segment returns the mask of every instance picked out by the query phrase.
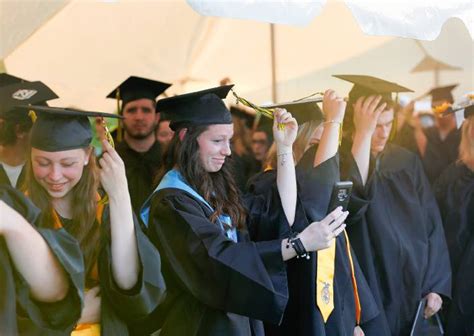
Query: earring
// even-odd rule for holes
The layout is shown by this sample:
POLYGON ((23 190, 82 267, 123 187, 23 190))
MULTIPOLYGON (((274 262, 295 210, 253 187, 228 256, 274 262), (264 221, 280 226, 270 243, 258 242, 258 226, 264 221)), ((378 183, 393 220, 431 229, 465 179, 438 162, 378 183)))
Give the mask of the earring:
POLYGON ((85 161, 84 164, 85 167, 88 163, 88 161, 85 161))

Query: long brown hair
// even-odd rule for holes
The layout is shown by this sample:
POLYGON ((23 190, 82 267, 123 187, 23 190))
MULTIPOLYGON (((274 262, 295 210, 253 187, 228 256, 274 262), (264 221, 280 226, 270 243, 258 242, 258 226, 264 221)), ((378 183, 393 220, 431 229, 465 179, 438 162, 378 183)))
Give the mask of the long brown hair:
MULTIPOLYGON (((92 149, 88 163, 84 167, 82 175, 79 181, 71 191, 73 193, 71 202, 72 208, 72 214, 73 225, 68 228, 68 232, 78 240, 83 253, 86 270, 86 274, 89 274, 93 267, 97 258, 99 252, 100 234, 100 227, 96 224, 97 198, 97 192, 99 184, 98 169, 96 163, 96 158, 92 149)), ((35 205, 41 209, 43 213, 41 227, 54 228, 54 209, 49 195, 45 189, 40 185, 34 177, 30 152, 26 166, 26 176, 24 188, 28 195, 35 205)))
POLYGON ((215 210, 210 219, 214 224, 219 215, 226 214, 232 218, 232 227, 245 228, 246 211, 242 205, 238 189, 233 176, 231 158, 227 158, 221 169, 217 172, 210 173, 205 170, 201 162, 199 155, 199 146, 197 140, 198 136, 208 129, 208 126, 189 126, 182 142, 179 138, 179 130, 176 130, 175 134, 166 151, 163 159, 164 163, 157 177, 157 181, 160 181, 167 171, 177 167, 180 172, 189 185, 193 187, 215 210))
POLYGON ((459 147, 459 161, 463 163, 467 166, 472 170, 474 170, 474 138, 471 136, 474 132, 474 115, 467 118, 463 123, 462 128, 462 132, 461 141, 459 147))

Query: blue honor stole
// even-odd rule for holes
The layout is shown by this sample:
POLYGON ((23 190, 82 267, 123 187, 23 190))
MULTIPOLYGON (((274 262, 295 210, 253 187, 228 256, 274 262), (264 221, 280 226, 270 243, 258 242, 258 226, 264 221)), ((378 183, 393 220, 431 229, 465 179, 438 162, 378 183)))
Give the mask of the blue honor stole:
MULTIPOLYGON (((172 169, 166 173, 159 184, 153 192, 148 198, 145 202, 141 208, 140 212, 140 216, 146 226, 148 227, 150 207, 151 199, 154 194, 160 190, 169 188, 173 188, 182 190, 186 192, 198 200, 203 203, 213 212, 215 211, 208 202, 190 186, 186 182, 178 170, 172 169)), ((230 228, 232 223, 230 216, 223 214, 218 217, 218 223, 225 234, 228 238, 235 242, 239 241, 238 240, 237 230, 234 228, 227 229, 223 224, 227 224, 230 228)))

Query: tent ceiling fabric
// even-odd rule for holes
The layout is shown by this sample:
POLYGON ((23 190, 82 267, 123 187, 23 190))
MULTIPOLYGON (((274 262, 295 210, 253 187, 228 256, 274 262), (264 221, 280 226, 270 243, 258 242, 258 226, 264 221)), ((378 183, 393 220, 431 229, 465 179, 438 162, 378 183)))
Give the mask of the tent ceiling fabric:
MULTIPOLYGON (((115 103, 104 96, 131 74, 179 84, 174 86, 171 93, 194 90, 217 85, 221 78, 228 76, 236 83, 238 92, 259 103, 269 100, 271 83, 270 32, 268 23, 200 16, 184 0, 162 1, 86 1, 76 0, 70 2, 12 51, 4 60, 6 68, 13 74, 31 80, 42 80, 62 98, 52 101, 54 106, 71 105, 84 109, 113 111, 115 103)), ((387 78, 419 91, 427 90, 432 84, 432 74, 409 74, 410 70, 425 56, 413 40, 381 36, 367 36, 362 32, 345 2, 330 0, 322 9, 320 15, 304 28, 276 24, 276 71, 280 101, 293 99, 330 87, 346 92, 345 85, 330 78, 332 73, 365 73, 387 78)), ((449 84, 453 75, 461 83, 459 91, 474 87, 472 76, 474 44, 461 21, 450 20, 444 27, 439 40, 424 43, 430 55, 450 65, 463 67, 463 72, 453 72, 441 74, 441 82, 449 84)))
POLYGON ((375 35, 384 35, 418 39, 431 41, 437 38, 441 31, 444 23, 451 18, 458 18, 463 21, 471 36, 474 41, 474 6, 472 0, 407 0, 385 1, 363 0, 345 0, 346 3, 362 29, 366 34, 375 35))
POLYGON ((37 29, 44 24, 67 4, 70 0, 50 0, 46 1, 42 0, 14 1, 16 0, 0 0, 0 59, 4 58, 23 42, 37 29))
MULTIPOLYGON (((470 33, 472 39, 474 40, 474 8, 472 0, 408 0, 386 1, 362 0, 344 0, 350 9, 364 33, 371 35, 393 36, 433 41, 438 36, 444 23, 451 18, 458 18, 463 21, 470 33)), ((262 21, 262 22, 303 26, 308 24, 318 15, 326 4, 326 0, 284 0, 280 1, 244 0, 239 1, 217 0, 187 0, 191 7, 202 15, 262 21)))
POLYGON ((305 26, 312 22, 315 17, 319 15, 327 0, 317 0, 307 1, 295 0, 273 1, 251 0, 230 1, 226 0, 187 0, 188 4, 197 12, 202 15, 207 16, 224 17, 238 19, 254 20, 269 23, 284 24, 296 26, 305 26))

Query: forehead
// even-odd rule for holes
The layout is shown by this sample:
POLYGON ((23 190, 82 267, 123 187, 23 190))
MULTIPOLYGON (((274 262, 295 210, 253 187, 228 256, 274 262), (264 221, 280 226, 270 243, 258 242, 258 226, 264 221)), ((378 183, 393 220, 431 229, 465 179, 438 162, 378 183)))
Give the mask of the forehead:
POLYGON ((168 129, 170 124, 170 121, 168 120, 164 120, 166 121, 160 121, 158 125, 159 128, 162 129, 168 129))
POLYGON ((394 112, 393 108, 391 108, 383 111, 379 116, 377 120, 377 124, 384 124, 390 122, 394 119, 394 112))
POLYGON ((255 131, 252 135, 253 138, 265 139, 267 138, 267 134, 266 132, 257 130, 258 131, 255 131))
POLYGON ((64 151, 52 152, 45 151, 34 148, 32 148, 31 154, 33 159, 34 158, 44 158, 50 160, 55 160, 75 159, 79 159, 83 158, 86 152, 83 148, 68 150, 64 151))
POLYGON ((155 106, 155 102, 149 99, 145 98, 142 98, 140 99, 128 102, 123 108, 123 110, 127 110, 132 108, 143 107, 154 108, 155 106))
POLYGON ((212 136, 221 136, 232 137, 234 132, 233 125, 234 124, 215 124, 213 125, 209 125, 207 129, 203 134, 209 135, 212 136))

